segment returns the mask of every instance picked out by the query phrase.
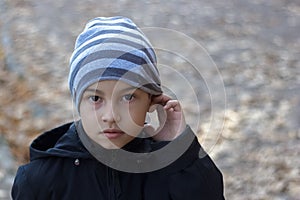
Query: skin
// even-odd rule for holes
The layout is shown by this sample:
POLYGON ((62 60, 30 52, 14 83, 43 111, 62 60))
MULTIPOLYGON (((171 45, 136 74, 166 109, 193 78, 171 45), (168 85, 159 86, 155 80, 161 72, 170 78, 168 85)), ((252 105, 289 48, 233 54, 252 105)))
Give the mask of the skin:
POLYGON ((109 149, 114 149, 121 148, 132 140, 143 130, 150 135, 154 135, 153 138, 160 141, 165 140, 172 140, 182 133, 186 126, 182 110, 178 101, 172 99, 164 94, 153 97, 142 90, 133 87, 121 81, 111 80, 103 80, 88 87, 83 94, 79 109, 83 127, 88 136, 103 147, 109 149), (153 112, 156 108, 161 126, 156 131, 150 124, 144 125, 147 112, 153 112))

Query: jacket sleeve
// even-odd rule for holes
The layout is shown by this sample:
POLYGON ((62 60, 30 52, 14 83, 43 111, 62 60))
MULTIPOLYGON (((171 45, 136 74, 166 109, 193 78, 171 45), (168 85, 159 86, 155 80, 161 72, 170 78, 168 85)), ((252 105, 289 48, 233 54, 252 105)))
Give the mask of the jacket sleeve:
POLYGON ((24 168, 24 166, 20 166, 18 170, 15 177, 11 192, 12 198, 14 200, 33 200, 35 199, 33 195, 34 194, 31 187, 30 183, 28 181, 24 168))
MULTIPOLYGON (((213 161, 209 156, 202 148, 198 141, 197 137, 195 137, 189 148, 185 151, 183 155, 176 160, 173 164, 174 173, 170 174, 168 182, 168 186, 169 194, 172 200, 180 200, 184 199, 195 200, 203 199, 216 200, 224 200, 223 191, 223 178, 221 173, 213 161)), ((188 127, 184 134, 194 134, 192 130, 188 127)))

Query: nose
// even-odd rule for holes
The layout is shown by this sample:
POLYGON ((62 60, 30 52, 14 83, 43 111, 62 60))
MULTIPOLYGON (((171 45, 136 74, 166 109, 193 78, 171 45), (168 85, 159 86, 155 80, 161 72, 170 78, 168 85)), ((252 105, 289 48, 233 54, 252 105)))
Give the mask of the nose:
POLYGON ((106 103, 102 111, 103 112, 101 118, 103 122, 108 123, 110 124, 108 125, 112 125, 112 124, 117 122, 121 119, 120 118, 114 111, 114 109, 112 103, 106 103))

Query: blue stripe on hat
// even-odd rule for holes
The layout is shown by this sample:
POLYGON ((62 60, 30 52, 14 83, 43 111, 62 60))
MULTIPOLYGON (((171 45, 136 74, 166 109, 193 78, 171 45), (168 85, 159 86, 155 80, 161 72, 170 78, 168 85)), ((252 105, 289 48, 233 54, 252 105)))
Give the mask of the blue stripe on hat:
MULTIPOLYGON (((106 43, 118 43, 125 44, 129 46, 131 46, 137 49, 144 49, 146 54, 153 63, 156 62, 156 57, 154 52, 152 48, 151 49, 149 44, 149 48, 144 48, 145 46, 138 43, 134 42, 133 41, 120 38, 101 38, 103 39, 96 40, 87 44, 84 46, 80 47, 72 57, 70 62, 72 63, 80 54, 89 48, 99 44, 106 43), (151 54, 150 54, 148 50, 152 51, 151 52, 151 54)), ((102 30, 103 34, 112 33, 119 33, 122 31, 111 30, 107 31, 103 31, 102 30)), ((130 33, 124 33, 124 35, 133 36, 134 36, 139 39, 141 38, 137 35, 130 33)), ((143 40, 144 41, 148 46, 147 41, 143 40)), ((97 35, 101 35, 100 33, 95 36, 96 37, 97 35)))
MULTIPOLYGON (((74 79, 80 69, 89 63, 95 61, 95 60, 111 58, 121 59, 141 66, 147 64, 151 64, 149 63, 156 64, 151 62, 150 63, 145 60, 142 56, 138 56, 134 54, 127 52, 115 50, 102 50, 100 51, 94 52, 88 55, 82 59, 76 64, 76 68, 71 72, 71 80, 75 80, 74 79)), ((142 49, 140 49, 144 52, 146 50, 142 49)), ((73 85, 71 82, 71 87, 72 89, 73 85)))

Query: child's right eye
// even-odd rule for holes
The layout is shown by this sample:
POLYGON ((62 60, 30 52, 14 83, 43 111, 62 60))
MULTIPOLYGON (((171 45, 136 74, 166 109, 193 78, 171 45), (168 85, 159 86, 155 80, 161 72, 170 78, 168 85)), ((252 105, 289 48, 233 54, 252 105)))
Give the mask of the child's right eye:
POLYGON ((101 102, 101 98, 98 96, 90 96, 89 99, 94 103, 96 103, 101 102))

